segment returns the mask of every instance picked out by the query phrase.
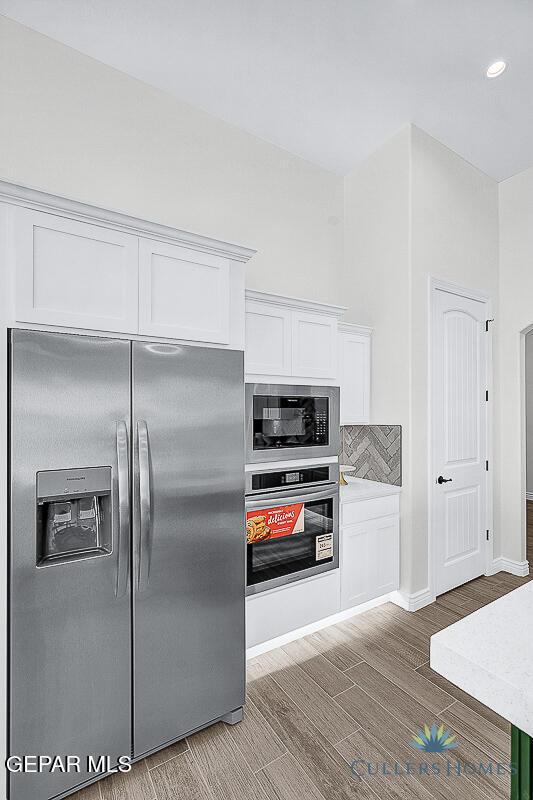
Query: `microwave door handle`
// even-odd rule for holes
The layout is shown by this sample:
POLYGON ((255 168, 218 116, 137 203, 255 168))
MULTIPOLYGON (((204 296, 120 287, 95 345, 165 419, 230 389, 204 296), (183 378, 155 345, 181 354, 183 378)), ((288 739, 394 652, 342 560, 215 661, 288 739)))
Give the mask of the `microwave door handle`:
POLYGON ((337 486, 320 491, 306 491, 303 489, 298 494, 292 495, 281 495, 274 492, 269 498, 257 500, 253 496, 248 498, 246 504, 247 508, 253 509, 257 509, 273 507, 280 505, 290 505, 302 502, 310 502, 330 498, 335 499, 338 495, 337 486))
POLYGON ((115 595, 118 599, 126 593, 129 571, 129 552, 130 518, 129 483, 128 433, 126 423, 118 420, 116 427, 117 470, 118 476, 118 531, 117 564, 115 595))
POLYGON ((151 477, 151 463, 148 430, 146 421, 140 420, 137 424, 139 471, 139 494, 140 514, 138 584, 138 590, 143 591, 148 584, 150 569, 152 534, 152 500, 151 477))

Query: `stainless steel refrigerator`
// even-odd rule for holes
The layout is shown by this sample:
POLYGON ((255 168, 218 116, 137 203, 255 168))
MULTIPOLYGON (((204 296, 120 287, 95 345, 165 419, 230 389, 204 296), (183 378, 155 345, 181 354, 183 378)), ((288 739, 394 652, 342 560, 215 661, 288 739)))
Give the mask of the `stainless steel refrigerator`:
POLYGON ((218 719, 237 721, 244 701, 244 569, 243 354, 219 349, 13 329, 10 336, 10 673, 9 752, 13 755, 79 755, 81 771, 10 774, 10 800, 46 800, 66 794, 96 776, 87 770, 87 756, 109 755, 112 767, 121 755, 142 757, 218 719))

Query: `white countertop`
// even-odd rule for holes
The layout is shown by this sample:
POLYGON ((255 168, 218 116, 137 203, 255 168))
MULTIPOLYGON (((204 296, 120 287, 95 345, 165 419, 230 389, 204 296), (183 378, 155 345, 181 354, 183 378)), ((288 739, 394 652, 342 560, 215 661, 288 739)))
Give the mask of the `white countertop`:
POLYGON ((347 486, 340 486, 340 502, 347 502, 382 497, 401 493, 401 487, 365 479, 352 477, 346 474, 345 478, 348 484, 347 486))
POLYGON ((430 662, 431 668, 528 734, 533 737, 533 637, 531 633, 533 618, 533 582, 529 582, 432 636, 430 662))

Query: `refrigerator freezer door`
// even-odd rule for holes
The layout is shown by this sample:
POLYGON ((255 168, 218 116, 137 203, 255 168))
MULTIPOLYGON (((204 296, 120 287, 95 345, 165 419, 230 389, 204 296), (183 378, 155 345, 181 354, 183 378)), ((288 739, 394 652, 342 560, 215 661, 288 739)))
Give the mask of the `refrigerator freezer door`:
POLYGON ((122 496, 127 489, 126 438, 130 423, 130 343, 94 337, 16 330, 11 333, 11 522, 10 753, 14 755, 80 755, 80 772, 10 774, 10 800, 44 800, 73 788, 87 779, 87 756, 111 755, 111 765, 119 755, 130 755, 131 724, 130 598, 125 589, 128 540, 119 547, 119 520, 128 510, 122 496), (111 467, 111 498, 107 505, 112 515, 112 553, 94 551, 96 555, 38 567, 37 474, 44 470, 65 470, 64 493, 84 494, 84 467, 111 467), (116 466, 121 452, 121 490, 116 466))
POLYGON ((207 348, 133 342, 134 482, 134 546, 134 754, 145 754, 243 705, 245 688, 244 594, 245 566, 244 516, 243 353, 207 348))

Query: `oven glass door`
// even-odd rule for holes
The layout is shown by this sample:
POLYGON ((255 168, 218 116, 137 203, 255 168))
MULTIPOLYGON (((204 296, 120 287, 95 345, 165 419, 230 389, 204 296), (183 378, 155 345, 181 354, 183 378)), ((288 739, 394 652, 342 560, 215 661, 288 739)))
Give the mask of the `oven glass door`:
POLYGON ((325 446, 329 445, 329 397, 322 397, 255 395, 253 396, 253 451, 273 450, 281 448, 295 448, 325 446))
POLYGON ((268 500, 253 498, 248 501, 246 517, 247 549, 247 587, 257 587, 268 582, 267 588, 293 580, 290 576, 310 570, 317 572, 330 568, 336 558, 336 492, 316 492, 309 499, 304 496, 283 500, 279 498, 268 500))

